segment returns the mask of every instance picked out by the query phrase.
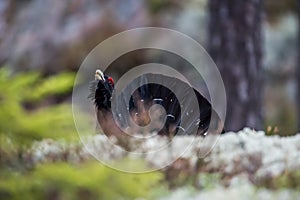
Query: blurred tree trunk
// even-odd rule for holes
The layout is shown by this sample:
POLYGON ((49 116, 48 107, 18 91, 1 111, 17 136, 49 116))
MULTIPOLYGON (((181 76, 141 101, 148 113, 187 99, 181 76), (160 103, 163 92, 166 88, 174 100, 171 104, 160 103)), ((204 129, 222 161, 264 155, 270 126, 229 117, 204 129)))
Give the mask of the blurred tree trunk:
POLYGON ((237 131, 245 127, 249 127, 259 129, 263 129, 263 110, 262 106, 263 100, 262 61, 262 27, 263 7, 262 0, 209 0, 209 7, 210 18, 209 27, 209 51, 213 59, 217 65, 221 73, 225 85, 227 97, 227 113, 225 125, 225 129, 237 131))
POLYGON ((297 90, 297 102, 298 106, 297 110, 298 118, 298 132, 300 132, 300 0, 298 0, 297 3, 298 20, 298 64, 296 72, 297 90))

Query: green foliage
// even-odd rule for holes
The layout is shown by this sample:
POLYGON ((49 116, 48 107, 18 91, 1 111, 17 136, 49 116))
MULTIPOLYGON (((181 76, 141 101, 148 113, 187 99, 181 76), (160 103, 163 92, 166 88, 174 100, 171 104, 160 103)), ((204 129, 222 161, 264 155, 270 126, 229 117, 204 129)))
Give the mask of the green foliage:
POLYGON ((299 191, 300 189, 300 170, 296 170, 298 171, 288 172, 284 174, 284 175, 277 178, 273 181, 275 188, 291 188, 299 191))
POLYGON ((124 200, 129 199, 134 199, 139 197, 150 198, 151 194, 158 188, 157 183, 162 179, 161 174, 157 172, 153 173, 139 174, 128 174, 117 171, 101 165, 96 162, 90 162, 80 165, 74 166, 63 163, 50 164, 38 166, 34 171, 31 171, 24 174, 11 172, 4 174, 2 171, 2 180, 0 180, 0 199, 82 199, 120 199, 124 200))
POLYGON ((170 8, 170 7, 172 4, 172 2, 168 0, 150 0, 149 2, 148 0, 149 7, 151 12, 155 14, 156 14, 162 10, 166 8, 170 8))
POLYGON ((50 95, 62 95, 68 93, 69 93, 72 88, 74 81, 74 74, 72 73, 61 73, 61 74, 54 76, 48 78, 42 81, 39 81, 39 85, 35 85, 34 89, 34 93, 31 92, 26 94, 25 98, 27 99, 25 100, 35 101, 39 101, 46 97, 50 95))
POLYGON ((277 107, 278 110, 277 113, 269 117, 268 118, 265 123, 265 129, 266 135, 271 135, 288 136, 295 135, 297 132, 297 126, 296 128, 297 123, 297 119, 294 106, 293 105, 289 105, 287 101, 283 99, 280 107, 277 107))
POLYGON ((57 105, 50 101, 62 95, 70 94, 73 86, 74 78, 74 73, 62 73, 58 75, 46 78, 43 78, 37 73, 32 72, 28 73, 22 73, 12 76, 7 68, 0 68, 0 119, 1 123, 0 128, 0 136, 1 146, 6 144, 2 142, 12 141, 17 144, 21 145, 30 143, 34 140, 38 140, 44 138, 73 138, 77 137, 75 129, 70 105, 66 103, 57 105))
POLYGON ((215 173, 200 173, 198 176, 198 180, 197 187, 202 188, 209 189, 213 188, 221 182, 221 178, 222 178, 221 174, 215 173))
MULTIPOLYGON (((157 184, 161 177, 160 173, 150 173, 139 175, 125 174, 103 166, 98 163, 87 161, 83 164, 77 165, 72 165, 65 163, 51 163, 35 166, 30 157, 24 157, 26 150, 33 141, 47 138, 69 140, 78 139, 75 128, 70 103, 56 103, 70 95, 75 77, 73 73, 63 73, 54 76, 43 78, 39 74, 34 72, 11 75, 7 68, 0 68, 0 119, 1 123, 0 128, 0 199, 134 199, 139 197, 148 198, 152 193, 154 188, 158 188, 157 184)), ((120 165, 131 167, 129 165, 145 165, 145 163, 125 160, 120 165)), ((86 120, 86 117, 82 115, 82 120, 86 120)))
POLYGON ((258 185, 258 186, 273 189, 285 189, 287 188, 299 191, 300 189, 300 170, 294 170, 296 171, 287 172, 277 177, 268 177, 262 180, 259 180, 258 185))

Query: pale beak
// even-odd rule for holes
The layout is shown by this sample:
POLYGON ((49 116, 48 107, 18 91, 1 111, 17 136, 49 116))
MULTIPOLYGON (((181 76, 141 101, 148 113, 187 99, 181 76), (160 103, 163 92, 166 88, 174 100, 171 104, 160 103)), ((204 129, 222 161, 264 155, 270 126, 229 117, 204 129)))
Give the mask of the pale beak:
POLYGON ((97 80, 104 81, 105 79, 104 80, 104 75, 102 71, 98 69, 97 69, 95 73, 95 80, 97 80))

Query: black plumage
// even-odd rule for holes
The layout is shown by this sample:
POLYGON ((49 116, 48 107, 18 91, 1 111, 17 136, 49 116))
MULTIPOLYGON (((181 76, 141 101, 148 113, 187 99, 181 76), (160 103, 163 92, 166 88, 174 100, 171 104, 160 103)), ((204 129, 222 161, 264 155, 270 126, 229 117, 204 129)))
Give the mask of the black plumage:
MULTIPOLYGON (((140 113, 144 113, 148 116, 147 112, 150 107, 155 104, 158 104, 162 106, 166 112, 166 120, 163 128, 157 133, 161 135, 192 134, 205 135, 209 127, 211 119, 212 113, 216 114, 208 100, 201 95, 198 91, 192 88, 185 82, 175 78, 157 74, 147 74, 137 78, 133 81, 140 86, 131 94, 129 101, 122 95, 118 96, 117 102, 123 102, 118 105, 116 109, 122 114, 124 111, 124 107, 128 108, 131 117, 136 119, 134 121, 143 126, 149 123, 149 119, 140 113), (199 112, 194 112, 195 103, 191 97, 193 94, 196 98, 196 100, 199 107, 199 112), (181 93, 179 100, 171 88, 174 88, 181 93), (163 85, 170 85, 170 88, 163 85), (183 107, 182 103, 187 106, 183 107)), ((103 125, 104 118, 107 120, 104 116, 108 114, 112 117, 111 110, 111 101, 113 97, 114 84, 108 76, 104 76, 104 80, 96 80, 91 83, 91 97, 93 97, 98 113, 103 112, 98 119, 99 123, 103 125)), ((121 126, 128 126, 128 121, 124 115, 120 115, 119 119, 118 119, 121 126)), ((214 126, 215 130, 220 132, 219 128, 223 126, 219 117, 217 122, 214 126)), ((125 88, 124 93, 129 92, 125 90, 131 87, 129 86, 125 88)), ((111 130, 108 126, 106 130, 111 130)), ((223 127, 220 131, 224 132, 223 127)), ((109 133, 110 135, 115 133, 109 133)))

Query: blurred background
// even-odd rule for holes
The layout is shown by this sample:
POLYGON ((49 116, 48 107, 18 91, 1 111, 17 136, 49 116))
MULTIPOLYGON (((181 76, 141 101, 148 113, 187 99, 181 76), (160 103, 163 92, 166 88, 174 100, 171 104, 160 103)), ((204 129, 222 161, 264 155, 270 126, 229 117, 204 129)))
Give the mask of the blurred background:
MULTIPOLYGON (((239 130, 246 126, 258 129, 272 130, 283 135, 289 135, 297 132, 297 89, 296 72, 297 66, 298 22, 296 6, 296 1, 292 0, 281 2, 276 2, 269 0, 257 3, 234 4, 230 1, 221 3, 217 1, 194 0, 182 2, 175 0, 152 0, 148 1, 130 0, 125 2, 115 1, 88 0, 62 1, 56 0, 52 1, 32 0, 23 1, 1 0, 0 5, 0 63, 2 67, 6 67, 10 73, 17 74, 21 72, 40 72, 44 77, 68 71, 76 72, 85 57, 98 43, 115 34, 131 28, 147 26, 154 26, 170 28, 184 33, 201 43, 209 52, 220 69, 224 80, 229 101, 226 126, 228 130, 239 130), (239 91, 245 91, 248 95, 247 100, 243 101, 239 91), (247 50, 249 44, 253 44, 254 54, 247 50), (236 68, 246 73, 238 72, 236 68), (252 74, 250 69, 256 69, 252 74), (250 113, 246 117, 243 113, 250 113), (246 49, 243 54, 240 50, 246 49), (239 78, 234 78, 236 73, 239 78), (244 41, 250 41, 247 45, 244 41), (248 83, 247 87, 242 85, 248 83)), ((126 63, 121 66, 119 62, 119 71, 126 71, 126 63)), ((51 100, 62 101, 61 96, 51 100)), ((64 99, 68 99, 69 93, 64 95, 64 99)), ((128 63, 128 68, 135 64, 128 63)))
MULTIPOLYGON (((148 26, 164 27, 179 31, 193 38, 205 47, 218 66, 225 84, 228 100, 226 130, 237 131, 247 127, 266 131, 267 134, 284 136, 296 134, 299 130, 299 118, 298 114, 300 97, 299 90, 300 76, 299 59, 299 20, 296 0, 277 1, 271 0, 208 0, 129 0, 125 1, 109 0, 0 0, 0 137, 0 164, 2 169, 1 180, 7 179, 10 184, 0 186, 8 190, 0 190, 0 197, 10 197, 10 193, 17 184, 18 176, 6 176, 5 173, 13 169, 21 172, 32 167, 32 160, 30 156, 24 158, 23 154, 34 141, 49 138, 66 141, 78 141, 71 110, 71 97, 73 84, 76 72, 87 55, 96 45, 107 38, 127 29, 148 26)), ((97 169, 90 163, 84 172, 78 172, 69 166, 62 164, 39 168, 34 175, 40 181, 52 176, 60 169, 70 170, 69 179, 63 176, 62 180, 68 180, 64 183, 73 187, 72 177, 76 176, 80 182, 81 174, 97 169)), ((115 75, 122 73, 138 62, 139 55, 128 58, 128 65, 120 65, 115 75)), ((127 191, 123 195, 135 197, 122 183, 120 191, 127 191)), ((49 188, 49 199, 56 199, 56 191, 49 188)), ((80 190, 77 196, 85 197, 89 195, 89 191, 80 190)), ((103 179, 99 177, 94 183, 86 183, 85 187, 92 187, 103 179)), ((124 182, 129 177, 118 177, 116 181, 124 182)), ((104 174, 116 172, 100 168, 104 174)), ((19 184, 25 187, 30 177, 19 184)), ((59 175, 54 181, 60 182, 59 175)), ((102 191, 106 194, 110 195, 109 191, 102 191)), ((156 175, 150 179, 156 180, 156 175)), ((132 185, 136 184, 133 178, 132 185)))

